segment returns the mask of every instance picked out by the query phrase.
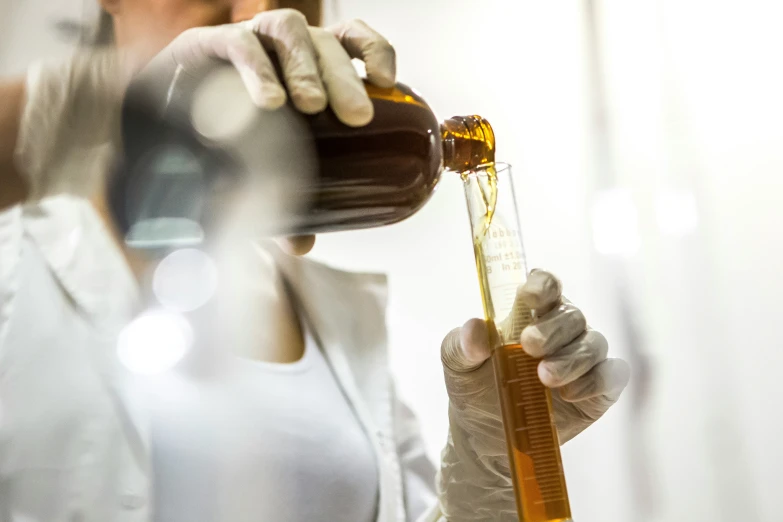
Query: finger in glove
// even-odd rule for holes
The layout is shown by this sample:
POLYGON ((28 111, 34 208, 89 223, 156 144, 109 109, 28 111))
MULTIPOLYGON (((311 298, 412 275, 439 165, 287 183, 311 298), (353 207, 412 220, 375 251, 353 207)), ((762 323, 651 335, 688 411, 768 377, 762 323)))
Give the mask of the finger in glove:
POLYGON ((604 396, 610 404, 616 401, 628 383, 630 376, 630 366, 622 359, 609 358, 601 362, 580 378, 560 388, 560 396, 567 402, 576 403, 604 396))
POLYGON ((522 331, 520 342, 527 353, 536 358, 542 358, 553 354, 563 348, 585 332, 587 325, 585 317, 580 309, 569 303, 565 303, 560 305, 535 321, 535 323, 528 326, 522 331))
POLYGON ((608 351, 608 343, 606 339, 600 332, 593 330, 587 330, 570 343, 542 360, 538 367, 538 375, 543 384, 552 388, 556 388, 572 383, 591 371, 598 364, 605 359, 608 351))
POLYGON ((460 328, 454 329, 445 337, 441 347, 441 355, 444 366, 454 372, 463 373, 472 371, 480 367, 491 355, 488 332, 486 323, 479 319, 471 319, 460 328))
POLYGON ((245 24, 258 35, 264 47, 274 50, 279 58, 288 92, 296 108, 304 113, 311 114, 318 113, 327 107, 327 96, 320 75, 316 59, 317 53, 310 36, 306 19, 302 13, 293 9, 278 9, 261 13, 245 24))
POLYGON ((562 289, 562 283, 552 274, 543 270, 532 270, 528 276, 526 282, 518 289, 517 296, 517 301, 521 302, 531 309, 538 318, 546 314, 561 303, 562 289))
POLYGON ((334 34, 348 53, 350 57, 360 59, 365 63, 368 80, 375 85, 385 88, 390 88, 395 85, 396 77, 396 54, 394 48, 389 41, 362 21, 355 20, 331 26, 328 30, 334 34))
POLYGON ((319 28, 310 28, 311 38, 317 53, 319 70, 333 111, 342 122, 350 126, 362 126, 367 124, 373 119, 374 109, 364 85, 352 63, 350 57, 333 33, 319 28))

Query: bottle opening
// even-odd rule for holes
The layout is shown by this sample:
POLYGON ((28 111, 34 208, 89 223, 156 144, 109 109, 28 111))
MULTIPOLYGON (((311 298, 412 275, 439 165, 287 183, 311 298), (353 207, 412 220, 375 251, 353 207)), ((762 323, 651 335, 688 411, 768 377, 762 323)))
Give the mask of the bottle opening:
POLYGON ((487 120, 479 116, 473 116, 455 116, 443 122, 441 126, 441 130, 444 152, 444 167, 449 170, 460 172, 476 169, 481 166, 495 164, 495 142, 494 131, 487 120))

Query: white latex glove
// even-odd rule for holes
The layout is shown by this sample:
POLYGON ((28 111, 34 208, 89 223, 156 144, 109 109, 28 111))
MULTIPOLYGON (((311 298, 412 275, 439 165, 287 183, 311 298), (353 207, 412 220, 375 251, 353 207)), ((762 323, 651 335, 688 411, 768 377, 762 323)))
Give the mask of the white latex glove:
MULTIPOLYGON (((190 29, 181 34, 147 64, 138 75, 140 81, 166 84, 177 74, 193 74, 216 58, 227 60, 237 68, 253 101, 262 108, 277 108, 285 102, 284 82, 296 107, 303 112, 311 113, 323 110, 329 102, 339 118, 348 125, 361 126, 373 119, 372 106, 350 58, 359 58, 365 62, 369 80, 381 87, 391 87, 395 80, 395 53, 387 40, 360 21, 347 22, 328 29, 308 27, 302 14, 289 8, 261 13, 248 22, 190 29), (274 49, 280 58, 284 79, 279 80, 265 49, 274 49)), ((130 57, 111 51, 81 51, 66 61, 36 64, 28 70, 26 97, 16 155, 17 164, 29 181, 32 199, 60 192, 68 192, 90 197, 100 182, 105 158, 118 134, 119 112, 125 89, 139 67, 130 57)))
POLYGON ((175 74, 193 74, 216 58, 231 62, 240 74, 251 98, 261 108, 276 109, 286 102, 285 84, 296 109, 309 114, 320 112, 329 104, 341 120, 348 125, 363 126, 373 118, 373 108, 362 82, 351 61, 352 57, 364 60, 368 79, 380 87, 394 86, 396 70, 394 49, 387 40, 361 21, 351 21, 326 29, 308 26, 304 15, 294 9, 280 9, 260 13, 249 21, 212 27, 193 28, 182 33, 144 68, 139 77, 152 81, 163 81, 165 86, 175 74), (267 51, 275 51, 282 69, 283 78, 279 79, 267 51))
MULTIPOLYGON (((437 479, 442 513, 447 520, 462 521, 485 520, 517 520, 505 438, 492 365, 488 359, 491 354, 485 321, 474 319, 447 335, 442 344, 442 355, 446 385, 450 400, 449 412, 450 430, 448 442, 442 454, 442 465, 437 479)), ((565 443, 601 417, 618 399, 629 379, 630 369, 622 359, 607 359, 608 344, 603 335, 589 328, 581 311, 561 297, 561 283, 549 272, 535 270, 518 292, 516 300, 534 310, 536 320, 521 332, 521 342, 526 352, 542 360, 538 368, 539 379, 552 391, 554 415, 560 442, 565 443)))

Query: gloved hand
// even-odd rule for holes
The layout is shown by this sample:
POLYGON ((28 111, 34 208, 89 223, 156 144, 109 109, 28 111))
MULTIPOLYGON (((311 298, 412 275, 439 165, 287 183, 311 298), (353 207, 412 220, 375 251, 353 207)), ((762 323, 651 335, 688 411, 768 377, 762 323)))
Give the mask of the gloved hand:
POLYGON ((121 102, 129 81, 138 75, 140 81, 167 82, 176 74, 191 74, 214 59, 226 59, 237 68, 252 99, 260 107, 274 109, 285 102, 284 82, 296 107, 303 112, 311 113, 323 110, 328 102, 342 122, 356 126, 367 124, 372 118, 372 106, 350 59, 359 58, 365 62, 369 81, 387 88, 395 82, 395 53, 389 42, 361 21, 348 22, 328 29, 308 27, 304 17, 295 10, 281 9, 262 13, 247 22, 191 29, 184 32, 145 65, 138 63, 138 57, 112 51, 79 52, 66 62, 36 64, 28 70, 26 94, 16 154, 17 165, 28 181, 32 199, 66 191, 91 198, 101 188, 103 160, 117 137, 121 102), (274 49, 280 58, 284 79, 279 80, 265 49, 274 49))
MULTIPOLYGON (((447 520, 516 520, 516 511, 502 420, 490 355, 486 322, 474 318, 448 334, 441 345, 446 384, 450 400, 449 412, 450 430, 448 442, 443 452, 438 484, 442 512, 447 520)), ((560 442, 565 443, 601 417, 618 398, 628 382, 630 370, 626 362, 619 359, 607 359, 607 342, 602 334, 589 328, 582 312, 561 296, 562 285, 551 273, 535 270, 517 293, 517 304, 524 304, 534 311, 536 320, 522 331, 520 342, 527 353, 542 360, 537 369, 542 382, 552 389, 554 415, 560 442)))
POLYGON ((146 65, 140 74, 140 79, 152 82, 161 81, 167 86, 174 74, 193 74, 216 58, 231 62, 238 71, 251 98, 260 107, 275 110, 286 102, 285 84, 296 109, 309 114, 323 111, 329 103, 337 116, 347 125, 360 126, 367 124, 373 118, 373 106, 350 59, 357 58, 365 62, 368 80, 381 87, 394 86, 396 70, 394 49, 387 40, 361 21, 346 22, 327 29, 308 27, 304 14, 292 9, 279 9, 260 13, 248 21, 212 27, 201 27, 186 30, 146 65), (274 51, 280 62, 283 78, 279 79, 267 51, 274 51))

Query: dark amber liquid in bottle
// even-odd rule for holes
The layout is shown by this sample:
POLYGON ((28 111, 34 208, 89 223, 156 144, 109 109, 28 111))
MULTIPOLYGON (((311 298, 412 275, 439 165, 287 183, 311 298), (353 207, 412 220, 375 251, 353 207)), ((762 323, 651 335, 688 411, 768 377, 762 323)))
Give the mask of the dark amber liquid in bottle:
POLYGON ((443 160, 440 125, 429 107, 420 96, 406 86, 400 84, 392 89, 383 89, 368 85, 367 89, 373 103, 375 114, 373 120, 365 127, 353 128, 342 124, 331 110, 309 117, 308 124, 314 140, 318 161, 318 171, 314 184, 303 187, 305 201, 310 202, 298 231, 310 233, 376 227, 398 222, 412 215, 427 202, 439 181, 443 160))

